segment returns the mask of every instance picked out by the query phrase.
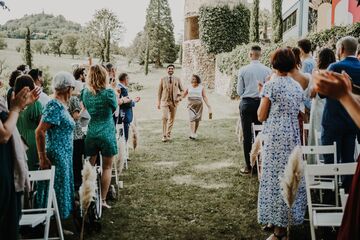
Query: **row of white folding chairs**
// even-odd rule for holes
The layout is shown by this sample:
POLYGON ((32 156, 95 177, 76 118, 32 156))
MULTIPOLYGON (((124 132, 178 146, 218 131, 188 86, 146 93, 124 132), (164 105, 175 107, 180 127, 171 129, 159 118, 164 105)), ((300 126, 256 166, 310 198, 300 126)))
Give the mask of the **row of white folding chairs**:
POLYGON ((356 171, 357 163, 345 163, 343 164, 314 164, 310 165, 306 164, 305 169, 305 176, 307 197, 308 209, 309 213, 311 236, 312 240, 316 239, 315 229, 319 227, 339 227, 341 224, 347 199, 347 195, 345 194, 343 189, 336 189, 338 195, 340 195, 341 201, 341 206, 320 206, 316 203, 313 202, 313 199, 311 194, 313 189, 311 185, 312 180, 316 177, 321 177, 334 176, 335 180, 341 176, 350 175, 354 175, 355 171, 356 171))

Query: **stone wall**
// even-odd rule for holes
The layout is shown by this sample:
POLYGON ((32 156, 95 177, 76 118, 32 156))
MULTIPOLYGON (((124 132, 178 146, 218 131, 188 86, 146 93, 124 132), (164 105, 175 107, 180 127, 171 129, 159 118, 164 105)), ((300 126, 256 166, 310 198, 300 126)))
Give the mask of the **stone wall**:
POLYGON ((183 57, 182 70, 183 74, 182 76, 182 80, 185 84, 189 84, 191 80, 191 75, 195 74, 199 75, 202 80, 204 86, 210 89, 215 89, 214 79, 215 81, 215 56, 212 54, 208 54, 205 49, 200 40, 190 40, 183 43, 183 57))

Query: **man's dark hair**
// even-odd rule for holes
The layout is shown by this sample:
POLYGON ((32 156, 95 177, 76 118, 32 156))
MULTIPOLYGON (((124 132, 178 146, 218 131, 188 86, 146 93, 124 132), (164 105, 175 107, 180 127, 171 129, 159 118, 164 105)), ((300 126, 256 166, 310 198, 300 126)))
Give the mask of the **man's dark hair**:
POLYGON ((109 71, 113 68, 113 64, 111 63, 107 63, 105 66, 105 68, 109 71))
POLYGON ((74 78, 77 80, 79 79, 81 75, 84 75, 85 68, 79 67, 80 68, 76 68, 73 73, 74 78))
POLYGON ((30 90, 33 90, 35 88, 35 84, 33 79, 30 75, 24 74, 26 75, 21 75, 18 77, 17 77, 15 82, 14 89, 15 95, 19 93, 24 87, 29 87, 30 90))
POLYGON ((327 69, 330 64, 336 62, 336 58, 335 54, 332 49, 327 48, 323 48, 325 49, 320 50, 318 57, 318 67, 320 70, 324 70, 327 69))
POLYGON ((17 70, 13 71, 10 75, 9 80, 9 85, 10 87, 14 87, 15 83, 17 77, 23 74, 23 72, 19 70, 17 70))
POLYGON ((31 69, 28 74, 29 75, 33 78, 34 81, 38 80, 40 76, 41 78, 42 76, 42 71, 41 71, 38 69, 31 69))
POLYGON ((175 65, 171 64, 170 63, 167 67, 167 69, 171 67, 175 68, 175 65))
POLYGON ((201 78, 197 75, 193 74, 193 76, 197 81, 198 84, 202 83, 201 82, 201 78))
POLYGON ((273 54, 270 61, 273 68, 281 72, 286 73, 290 72, 290 71, 296 67, 296 62, 295 57, 291 49, 287 48, 279 48, 281 49, 277 49, 273 54))
POLYGON ((310 40, 306 39, 302 39, 298 41, 298 47, 300 48, 307 54, 311 52, 311 49, 312 45, 310 40))
POLYGON ((18 66, 16 70, 18 70, 23 72, 27 71, 26 70, 27 65, 23 64, 22 64, 18 66))
POLYGON ((260 46, 256 45, 254 45, 251 47, 251 51, 261 51, 262 50, 260 46))
POLYGON ((128 75, 127 73, 121 73, 119 76, 119 81, 124 81, 128 75))

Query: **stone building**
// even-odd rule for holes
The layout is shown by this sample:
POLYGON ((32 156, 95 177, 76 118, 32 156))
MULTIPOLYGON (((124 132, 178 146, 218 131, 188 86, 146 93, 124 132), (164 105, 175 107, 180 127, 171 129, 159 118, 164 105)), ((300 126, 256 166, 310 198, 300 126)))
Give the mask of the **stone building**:
POLYGON ((183 72, 183 82, 189 82, 192 74, 198 74, 202 78, 204 85, 211 89, 215 89, 215 55, 207 53, 199 38, 199 25, 198 21, 199 15, 199 11, 200 7, 204 5, 209 6, 215 6, 225 4, 230 6, 234 6, 240 3, 246 3, 246 0, 185 0, 185 24, 184 31, 183 54, 183 60, 182 64, 183 72))

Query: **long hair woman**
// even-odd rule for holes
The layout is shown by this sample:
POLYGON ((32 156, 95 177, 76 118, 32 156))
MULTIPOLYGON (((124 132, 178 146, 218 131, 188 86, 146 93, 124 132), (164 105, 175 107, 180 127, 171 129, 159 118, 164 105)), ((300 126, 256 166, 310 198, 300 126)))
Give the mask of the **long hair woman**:
POLYGON ((91 157, 91 163, 95 164, 98 153, 101 153, 103 161, 103 168, 101 188, 102 204, 104 208, 112 208, 105 202, 111 179, 112 162, 118 151, 117 150, 116 131, 114 122, 112 117, 119 103, 116 97, 116 95, 113 89, 109 87, 108 75, 106 69, 100 65, 94 65, 90 67, 87 77, 87 87, 81 91, 81 100, 91 117, 88 127, 87 134, 85 140, 85 151, 86 155, 91 157))
POLYGON ((185 90, 183 97, 189 96, 188 97, 188 107, 190 122, 190 127, 191 133, 189 138, 193 140, 197 139, 197 132, 200 122, 202 118, 203 107, 203 103, 204 101, 209 110, 209 116, 211 116, 212 112, 211 107, 208 100, 205 89, 204 88, 201 84, 201 80, 199 76, 197 75, 193 75, 192 78, 191 82, 191 86, 185 90))
POLYGON ((291 210, 292 212, 292 221, 288 222, 288 214, 289 210, 282 196, 279 181, 279 177, 283 175, 290 155, 294 148, 300 144, 300 138, 298 116, 300 105, 304 98, 303 91, 298 83, 287 75, 294 68, 296 64, 294 55, 290 49, 286 48, 276 50, 271 59, 271 64, 276 73, 263 87, 261 94, 261 102, 258 111, 258 117, 259 121, 264 122, 264 145, 262 155, 263 170, 259 188, 258 207, 258 221, 262 224, 270 224, 274 226, 274 233, 267 240, 286 239, 286 228, 291 224, 303 224, 306 207, 306 202, 305 181, 301 182, 294 205, 291 210))

